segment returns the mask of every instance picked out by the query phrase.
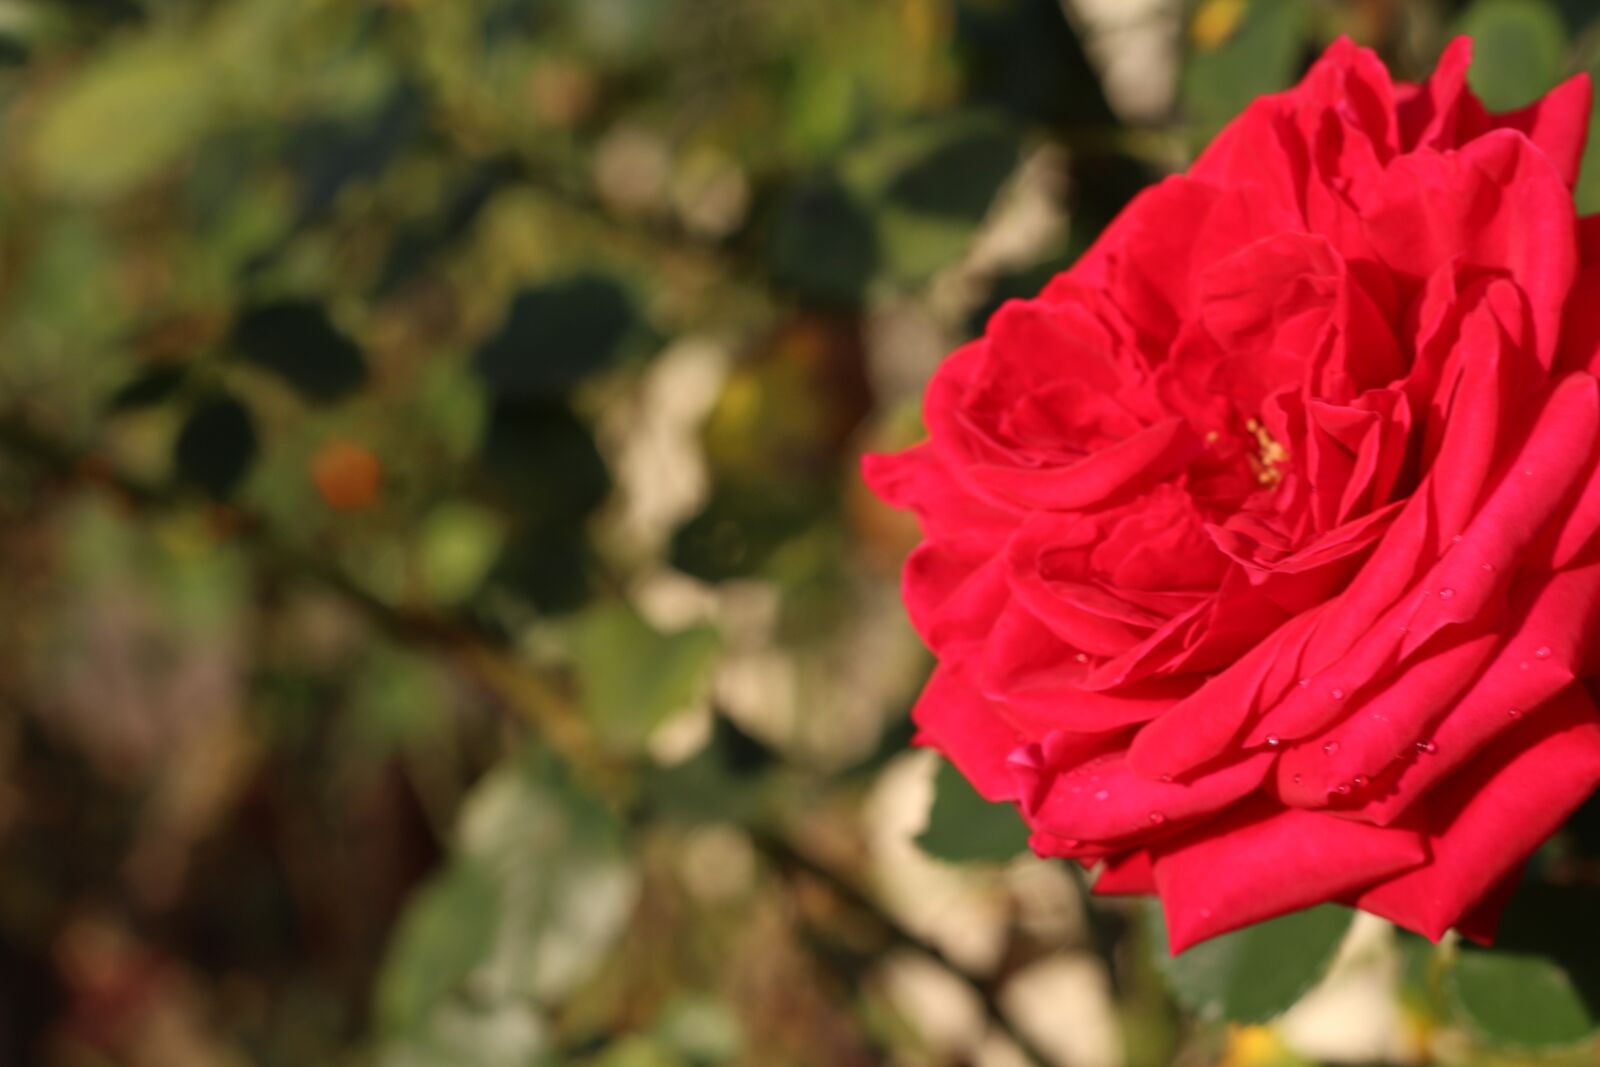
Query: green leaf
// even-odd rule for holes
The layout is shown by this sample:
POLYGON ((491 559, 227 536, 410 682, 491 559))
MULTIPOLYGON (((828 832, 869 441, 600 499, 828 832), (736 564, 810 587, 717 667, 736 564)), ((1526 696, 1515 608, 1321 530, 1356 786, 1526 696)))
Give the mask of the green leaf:
POLYGON ((105 200, 127 191, 171 166, 201 138, 210 123, 217 95, 207 86, 211 79, 204 51, 188 43, 140 42, 108 51, 46 106, 31 144, 31 160, 36 178, 53 192, 86 200, 105 200))
POLYGON ((308 401, 322 404, 337 401, 358 390, 367 380, 367 368, 360 348, 334 326, 322 305, 305 301, 283 301, 251 308, 241 316, 234 329, 233 345, 245 359, 279 376, 308 401))
POLYGON ((995 123, 958 123, 891 178, 884 192, 889 202, 904 211, 974 224, 984 219, 997 193, 1016 168, 1020 144, 1015 131, 995 123))
POLYGON ((500 892, 492 874, 479 863, 454 863, 419 890, 405 912, 390 947, 377 990, 377 1011, 381 1026, 397 1031, 425 1018, 428 1012, 448 996, 459 991, 472 972, 482 964, 492 949, 499 914, 500 892))
POLYGON ((822 178, 803 183, 792 189, 778 210, 768 252, 773 279, 805 300, 824 305, 854 306, 860 303, 878 268, 880 259, 879 239, 871 216, 855 196, 833 178, 822 178))
POLYGON ((258 442, 253 419, 246 407, 232 396, 220 395, 202 402, 190 412, 179 433, 174 450, 174 465, 178 478, 219 500, 230 497, 253 465, 258 451, 258 442))
POLYGON ((572 623, 568 635, 577 666, 584 709, 600 735, 615 745, 632 748, 642 745, 652 729, 674 712, 690 707, 706 690, 719 646, 718 632, 711 626, 697 626, 674 633, 663 633, 652 628, 624 604, 600 604, 583 612, 572 623))
POLYGON ((926 853, 941 859, 958 862, 978 861, 1001 862, 1011 859, 1027 848, 1028 828, 1012 805, 986 801, 950 762, 941 759, 935 781, 935 797, 927 827, 917 839, 918 844, 926 853))
POLYGON ((1284 1013, 1319 981, 1336 954, 1355 915, 1350 909, 1328 905, 1293 913, 1205 941, 1172 958, 1166 950, 1167 934, 1159 905, 1152 903, 1147 912, 1158 962, 1175 996, 1184 1006, 1206 1018, 1248 1023, 1264 1022, 1284 1013))
POLYGON ((1259 96, 1286 88, 1295 80, 1306 39, 1308 5, 1280 0, 1252 0, 1235 30, 1219 44, 1196 44, 1187 55, 1181 79, 1180 96, 1185 110, 1195 126, 1195 136, 1206 141, 1259 96))
POLYGON ((1447 998, 1454 1014, 1485 1041, 1498 1047, 1525 1050, 1546 1050, 1574 1045, 1594 1037, 1600 1024, 1574 986, 1566 971, 1554 961, 1537 955, 1464 948, 1443 979, 1447 998))
POLYGON ((515 758, 486 775, 463 802, 449 864, 421 891, 403 916, 377 984, 376 1011, 386 1064, 526 1064, 543 1041, 544 1015, 600 966, 632 909, 637 890, 637 876, 628 861, 621 829, 607 809, 573 790, 543 759, 515 758))
POLYGON ((1476 0, 1462 15, 1455 26, 1456 32, 1474 38, 1474 61, 1469 73, 1469 83, 1491 110, 1505 111, 1526 105, 1555 85, 1564 71, 1566 38, 1562 17, 1546 0, 1476 0))
POLYGON ((515 299, 500 330, 479 348, 476 359, 479 372, 498 396, 521 399, 559 396, 589 375, 614 365, 628 343, 643 327, 629 292, 614 280, 600 275, 584 275, 524 290, 515 299))
POLYGON ((1449 959, 1443 983, 1446 1000, 1454 1014, 1493 1045, 1521 1049, 1553 1048, 1573 1044, 1593 1035, 1600 1023, 1600 932, 1593 922, 1597 894, 1589 887, 1552 884, 1541 880, 1535 868, 1524 878, 1501 916, 1493 952, 1466 947, 1449 959))

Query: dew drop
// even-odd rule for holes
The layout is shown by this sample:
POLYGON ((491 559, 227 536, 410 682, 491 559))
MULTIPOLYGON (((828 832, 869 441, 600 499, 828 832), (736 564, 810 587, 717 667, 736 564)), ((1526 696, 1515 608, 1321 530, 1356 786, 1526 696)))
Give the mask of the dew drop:
POLYGON ((1330 691, 1330 697, 1334 700, 1342 700, 1345 696, 1343 689, 1335 688, 1330 691))
POLYGON ((1113 685, 1121 685, 1125 683, 1126 679, 1126 674, 1120 674, 1113 678, 1113 685))
POLYGON ((1159 826, 1165 823, 1166 817, 1162 812, 1153 811, 1148 814, 1148 820, 1152 825, 1159 826))
POLYGON ((1064 848, 1070 850, 1078 848, 1083 843, 1078 839, 1066 838, 1061 841, 1064 848))
POLYGON ((1339 783, 1336 788, 1337 793, 1342 796, 1349 795, 1351 791, 1351 787, 1349 783, 1339 783))
POLYGON ((1410 630, 1409 626, 1401 622, 1398 627, 1399 632, 1403 634, 1408 634, 1410 630))
POLYGON ((1358 789, 1364 788, 1369 784, 1369 780, 1366 776, 1358 775, 1353 780, 1354 787, 1358 789))
POLYGON ((1292 776, 1292 782, 1296 785, 1302 784, 1303 780, 1303 776, 1297 773, 1292 776))
POLYGON ((1550 657, 1553 651, 1547 646, 1540 646, 1535 651, 1535 656, 1540 659, 1546 659, 1550 657))
POLYGON ((1463 536, 1459 534, 1452 536, 1451 541, 1452 544, 1458 544, 1462 542, 1463 536))
POLYGON ((1524 468, 1522 472, 1524 476, 1532 476, 1534 472, 1532 468, 1524 468))
POLYGON ((1110 798, 1109 790, 1101 789, 1096 792, 1094 796, 1097 801, 1104 801, 1110 798))
POLYGON ((1324 753, 1330 756, 1336 754, 1339 750, 1340 746, 1337 741, 1328 741, 1323 747, 1324 753))
POLYGON ((1523 661, 1519 664, 1519 668, 1523 670, 1528 670, 1531 664, 1527 661, 1523 661))
POLYGON ((1173 776, 1170 774, 1162 774, 1159 779, 1164 783, 1171 783, 1173 780, 1173 776))
POLYGON ((1416 742, 1415 748, 1419 753, 1426 754, 1433 754, 1437 752, 1437 746, 1433 741, 1426 740, 1416 742))
POLYGON ((1494 564, 1485 562, 1481 566, 1482 570, 1487 573, 1492 573, 1495 569, 1494 564))
POLYGON ((1077 663, 1087 663, 1088 657, 1086 653, 1080 652, 1074 656, 1077 663))
POLYGON ((1275 734, 1273 735, 1269 735, 1265 738, 1266 744, 1270 747, 1277 747, 1281 745, 1281 738, 1275 734))
POLYGON ((1520 708, 1513 706, 1508 709, 1507 713, 1510 718, 1515 719, 1519 719, 1522 717, 1523 713, 1520 708))
POLYGON ((1303 688, 1309 686, 1310 682, 1310 678, 1302 678, 1298 680, 1298 685, 1303 688))
POLYGON ((1441 589, 1437 595, 1443 600, 1448 600, 1453 598, 1456 592, 1451 588, 1446 587, 1441 589))

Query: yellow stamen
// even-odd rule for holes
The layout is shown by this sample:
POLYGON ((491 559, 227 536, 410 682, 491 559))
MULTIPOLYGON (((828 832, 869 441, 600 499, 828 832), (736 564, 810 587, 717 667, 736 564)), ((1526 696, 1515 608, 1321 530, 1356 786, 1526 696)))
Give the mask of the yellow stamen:
POLYGON ((1247 420, 1246 428, 1256 439, 1258 451, 1256 455, 1249 458, 1251 468, 1259 484, 1270 487, 1280 484, 1283 478, 1282 468, 1288 461, 1288 452, 1256 418, 1247 420))

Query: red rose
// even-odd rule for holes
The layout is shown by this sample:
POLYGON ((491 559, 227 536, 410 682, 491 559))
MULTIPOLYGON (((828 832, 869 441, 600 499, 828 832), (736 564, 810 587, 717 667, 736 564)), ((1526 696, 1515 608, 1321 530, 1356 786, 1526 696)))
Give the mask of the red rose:
POLYGON ((1175 950, 1239 926, 1326 901, 1344 901, 1437 939, 1450 926, 1485 940, 1524 860, 1600 782, 1600 717, 1587 691, 1600 607, 1600 219, 1577 219, 1571 193, 1586 133, 1591 89, 1580 76, 1520 113, 1491 115, 1464 84, 1471 43, 1455 41, 1427 85, 1395 84, 1372 53, 1339 41, 1294 90, 1255 102, 1189 169, 1140 195, 1082 260, 1035 299, 1002 307, 984 336, 948 358, 926 393, 927 444, 866 461, 867 480, 884 499, 918 513, 926 536, 905 567, 905 604, 940 663, 915 710, 920 741, 943 751, 986 797, 1018 805, 1039 854, 1104 865, 1097 892, 1160 894, 1175 950))

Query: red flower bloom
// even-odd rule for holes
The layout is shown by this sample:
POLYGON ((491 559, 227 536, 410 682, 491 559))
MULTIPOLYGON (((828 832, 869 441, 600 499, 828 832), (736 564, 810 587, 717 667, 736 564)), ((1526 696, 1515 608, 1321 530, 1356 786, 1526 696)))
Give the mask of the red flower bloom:
POLYGON ((1032 301, 1014 302, 941 367, 926 395, 927 444, 866 461, 866 477, 882 498, 919 514, 926 537, 905 568, 906 607, 940 664, 914 712, 922 742, 940 749, 989 799, 1013 801, 1030 824, 1037 853, 1105 865, 1097 891, 1161 894, 1175 950, 1230 929, 1329 900, 1349 903, 1437 939, 1449 927, 1486 939, 1522 862, 1600 782, 1600 715, 1583 683, 1600 665, 1600 389, 1600 219, 1577 219, 1571 193, 1587 127, 1591 89, 1581 76, 1516 114, 1490 115, 1464 83, 1471 43, 1456 41, 1427 85, 1395 84, 1372 53, 1339 41, 1294 90, 1255 102, 1188 171, 1142 193, 1082 260, 1032 301))

